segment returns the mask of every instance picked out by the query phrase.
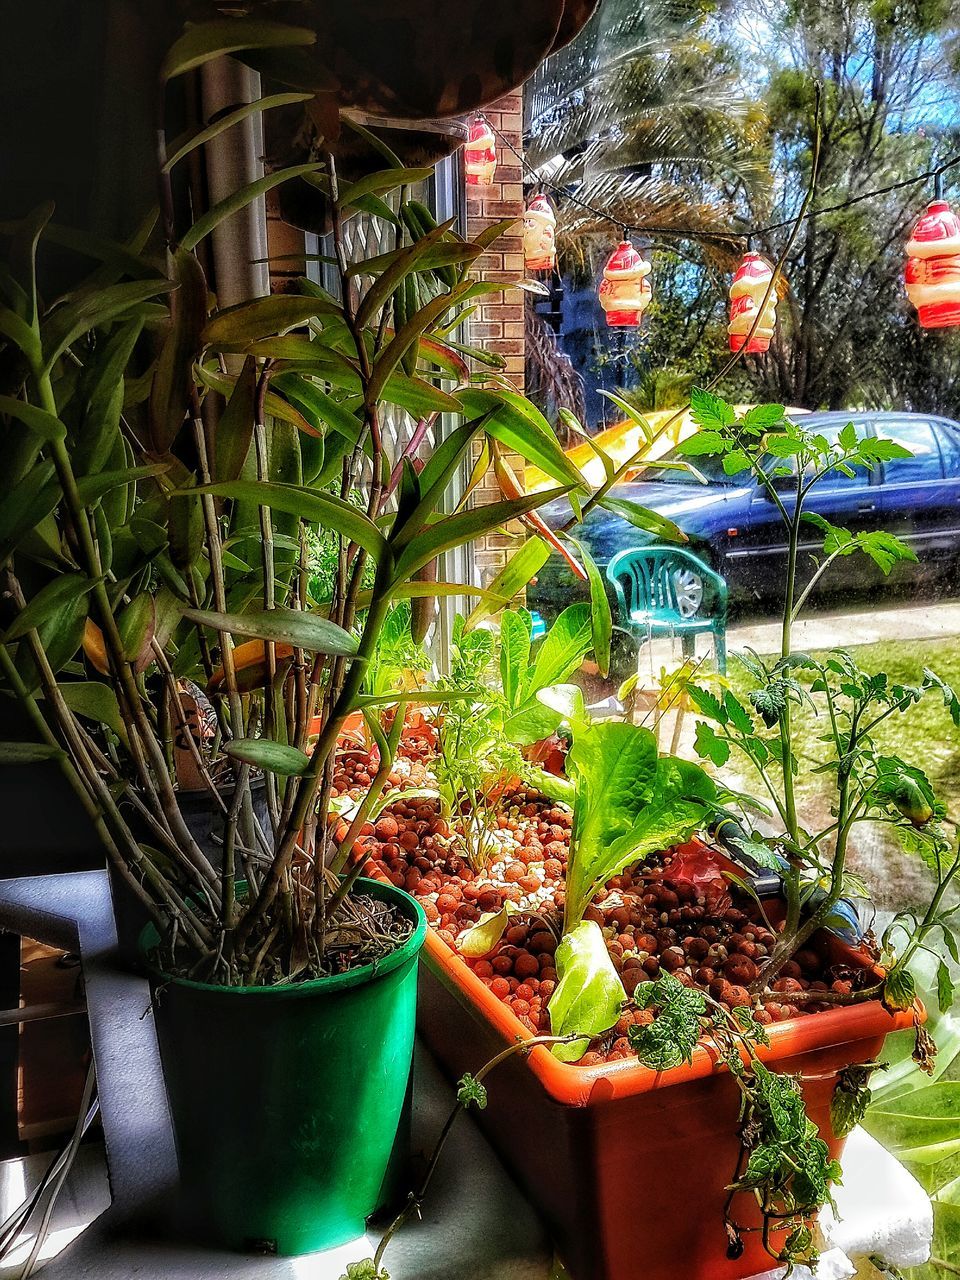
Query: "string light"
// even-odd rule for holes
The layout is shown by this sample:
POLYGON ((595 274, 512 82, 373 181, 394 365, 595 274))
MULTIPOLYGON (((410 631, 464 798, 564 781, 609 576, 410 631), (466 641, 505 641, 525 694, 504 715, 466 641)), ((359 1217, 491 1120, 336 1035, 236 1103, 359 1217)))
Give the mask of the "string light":
MULTIPOLYGON (((914 176, 868 190, 840 202, 807 210, 799 219, 788 219, 758 227, 727 231, 650 225, 638 226, 614 217, 540 175, 505 135, 478 112, 477 121, 482 122, 495 144, 496 138, 513 154, 526 174, 543 190, 550 190, 558 200, 573 204, 599 221, 608 223, 619 231, 620 244, 607 263, 599 292, 610 324, 637 324, 650 296, 634 310, 637 319, 623 322, 609 317, 629 312, 604 304, 605 285, 612 275, 615 282, 627 249, 636 253, 629 241, 630 234, 653 234, 745 244, 747 251, 731 285, 730 347, 735 352, 745 345, 747 352, 761 353, 768 349, 775 321, 776 298, 769 297, 755 330, 750 334, 756 314, 757 298, 765 293, 772 269, 751 247, 752 239, 815 217, 838 212, 877 197, 933 180, 936 199, 917 223, 907 248, 908 260, 905 276, 908 296, 918 309, 919 323, 925 328, 960 326, 960 220, 942 198, 943 175, 960 163, 960 154, 914 176), (750 314, 745 326, 740 316, 750 314), (750 282, 756 278, 760 292, 750 282)), ((538 269, 528 265, 525 245, 525 264, 529 270, 538 269)), ((545 200, 542 194, 531 201, 545 200)))
POLYGON ((482 115, 478 114, 471 124, 464 150, 464 166, 467 185, 491 185, 496 167, 496 141, 490 125, 482 115))
POLYGON ((624 240, 618 246, 607 261, 598 293, 600 304, 605 313, 608 327, 638 327, 642 320, 642 316, 652 297, 652 286, 648 278, 652 267, 628 240, 624 240))
POLYGON ((917 309, 919 325, 925 329, 960 326, 960 221, 947 202, 940 198, 940 191, 935 189, 935 198, 917 221, 906 247, 905 285, 908 298, 917 309))
POLYGON ((746 354, 763 354, 768 350, 775 326, 777 300, 775 290, 767 289, 774 273, 771 265, 757 253, 748 250, 734 276, 729 293, 730 301, 729 345, 731 351, 744 350, 746 354), (759 322, 754 324, 759 312, 759 322))
POLYGON ((533 197, 526 209, 523 221, 523 249, 525 270, 532 272, 552 271, 556 262, 556 217, 550 201, 542 193, 533 197))

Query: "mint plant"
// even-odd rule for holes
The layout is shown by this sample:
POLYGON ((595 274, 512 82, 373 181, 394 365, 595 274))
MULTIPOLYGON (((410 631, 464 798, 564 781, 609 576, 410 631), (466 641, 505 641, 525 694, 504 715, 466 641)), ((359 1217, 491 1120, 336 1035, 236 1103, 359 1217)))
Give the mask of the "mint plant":
POLYGON ((832 1203, 830 1188, 840 1182, 841 1169, 805 1112, 800 1080, 791 1074, 771 1072, 758 1057, 757 1048, 769 1044, 765 1028, 751 1008, 727 1009, 701 990, 688 988, 669 974, 635 987, 633 1007, 652 1011, 652 1022, 632 1025, 628 1034, 641 1062, 659 1072, 689 1062, 698 1043, 706 1040, 735 1080, 740 1096, 738 1123, 740 1151, 723 1211, 728 1257, 735 1259, 743 1253, 743 1234, 756 1229, 737 1220, 735 1208, 739 1194, 749 1195, 761 1210, 763 1246, 778 1262, 816 1264, 812 1222, 825 1203, 832 1203))

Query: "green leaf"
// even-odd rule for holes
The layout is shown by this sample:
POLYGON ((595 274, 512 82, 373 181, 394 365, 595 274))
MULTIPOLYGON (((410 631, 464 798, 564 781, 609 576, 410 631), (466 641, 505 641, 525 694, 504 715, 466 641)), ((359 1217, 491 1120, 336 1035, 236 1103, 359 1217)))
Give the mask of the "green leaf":
POLYGON ((600 501, 601 506, 619 516, 635 527, 664 540, 679 543, 688 541, 687 535, 671 520, 657 512, 652 511, 631 499, 618 499, 605 495, 600 501))
POLYGON ((735 422, 735 413, 731 406, 722 399, 703 389, 694 387, 691 392, 691 401, 690 416, 697 425, 706 429, 722 431, 735 422))
POLYGON ((214 473, 218 482, 229 482, 237 480, 241 475, 252 441, 255 415, 257 374, 256 361, 251 357, 247 357, 226 406, 215 427, 214 456, 214 473))
POLYGON ((908 970, 901 966, 895 966, 887 975, 883 986, 882 999, 886 1008, 892 1012, 910 1010, 916 998, 916 987, 914 979, 908 970))
POLYGON ((0 742, 0 765, 17 765, 32 764, 48 760, 62 758, 65 753, 55 746, 37 743, 7 742, 0 742))
POLYGON ((313 45, 316 41, 316 33, 311 29, 243 17, 208 21, 189 26, 181 37, 170 47, 161 66, 160 79, 166 82, 220 56, 250 50, 258 50, 313 45))
POLYGON ((696 721, 695 748, 699 756, 704 759, 709 759, 716 767, 721 767, 726 764, 730 756, 730 745, 724 740, 717 736, 710 724, 705 721, 696 721))
POLYGON ((742 449, 734 449, 725 455, 722 463, 725 474, 730 475, 734 475, 751 468, 751 460, 748 454, 742 449))
MULTIPOLYGON (((406 246, 380 258, 379 274, 365 292, 357 310, 356 323, 358 329, 366 328, 405 278, 419 267, 421 261, 442 238, 454 223, 452 219, 429 232, 413 245, 406 246), (384 258, 392 259, 388 264, 384 258)), ((402 327, 380 357, 381 361, 393 345, 406 341, 404 335, 408 330, 412 336, 426 330, 431 322, 448 308, 450 299, 445 295, 424 307, 402 327), (413 319, 423 322, 413 326, 413 319)), ((359 259, 348 268, 351 276, 367 273, 367 260, 359 259)), ((399 360, 399 353, 393 363, 399 360)))
POLYGON ((531 640, 531 628, 528 614, 516 611, 505 611, 501 617, 500 632, 500 651, 499 664, 502 691, 509 706, 514 709, 519 705, 522 686, 529 667, 531 640))
POLYGON ((170 467, 165 463, 157 463, 117 470, 112 470, 82 477, 76 482, 81 503, 85 506, 93 506, 106 494, 117 487, 132 483, 138 480, 164 474, 170 467))
POLYGON ((567 772, 575 781, 577 790, 567 876, 566 920, 578 922, 598 889, 616 874, 648 854, 661 851, 684 841, 705 821, 717 794, 711 778, 697 765, 667 756, 659 758, 656 737, 650 730, 624 722, 605 721, 574 728, 573 745, 567 757, 567 772))
POLYGON ((296 748, 285 744, 262 738, 242 738, 227 742, 223 748, 225 753, 232 758, 242 761, 267 772, 288 776, 301 776, 310 765, 310 757, 296 748))
POLYGON ((771 404, 752 406, 743 417, 743 421, 746 426, 762 430, 768 430, 783 421, 785 414, 785 406, 775 403, 771 404))
POLYGON ((56 577, 37 592, 17 615, 3 637, 3 643, 10 643, 46 622, 67 605, 87 594, 93 587, 94 581, 78 573, 65 573, 56 577))
MULTIPOLYGON (((490 583, 488 589, 493 596, 509 601, 532 580, 549 558, 550 548, 539 536, 533 536, 524 541, 490 583)), ((467 618, 466 628, 470 629, 497 611, 492 602, 481 601, 467 618)))
POLYGON ((74 713, 104 724, 120 737, 125 736, 126 730, 116 694, 109 685, 94 681, 62 682, 59 687, 61 695, 68 706, 74 713))
POLYGON ((472 1104, 477 1106, 481 1110, 487 1107, 487 1092, 485 1086, 468 1072, 459 1080, 457 1092, 457 1101, 465 1108, 472 1104))
POLYGON ((553 1045, 552 1053, 562 1061, 577 1062, 586 1051, 590 1040, 616 1024, 625 995, 623 986, 607 951, 605 940, 599 927, 594 921, 583 921, 565 935, 555 953, 557 983, 548 1006, 552 1034, 560 1036, 582 1032, 583 1037, 568 1044, 553 1045))
POLYGON ((433 167, 421 168, 390 168, 371 173, 354 183, 342 189, 339 193, 339 204, 343 207, 353 205, 359 197, 372 194, 383 195, 404 185, 414 185, 429 180, 433 173, 433 167))
POLYGON ((487 434, 535 465, 562 484, 581 489, 586 488, 583 476, 562 450, 547 420, 520 394, 503 389, 464 388, 456 394, 469 417, 489 415, 485 427, 487 434))
POLYGON ((226 344, 244 344, 283 334, 287 330, 302 325, 318 315, 341 313, 340 308, 324 299, 309 295, 282 293, 254 299, 216 313, 210 318, 202 332, 203 344, 215 347, 226 344))
POLYGON ((152 596, 144 592, 132 599, 122 610, 117 619, 117 627, 122 646, 124 658, 129 662, 138 664, 144 661, 149 652, 156 625, 155 603, 152 596))
POLYGON ((726 448, 726 439, 719 431, 701 430, 680 443, 677 449, 678 454, 685 457, 712 455, 724 452, 726 448))
POLYGON ((581 664, 593 643, 591 607, 585 604, 575 604, 562 611, 539 644, 533 666, 527 670, 521 686, 523 702, 529 701, 542 689, 565 682, 581 664))
POLYGON ((653 441, 655 433, 645 416, 625 399, 615 393, 601 389, 600 394, 611 401, 625 416, 629 420, 635 423, 640 429, 643 436, 648 443, 653 441))
POLYGON ((171 327, 164 341, 151 386, 149 413, 151 439, 156 450, 162 454, 170 449, 185 420, 194 386, 193 365, 202 350, 201 332, 207 313, 207 286, 203 271, 197 259, 182 249, 177 249, 174 258, 174 270, 179 286, 171 301, 171 327))
POLYGON ((264 194, 285 182, 308 173, 315 172, 323 167, 320 163, 307 163, 288 167, 243 186, 215 205, 197 220, 180 241, 183 249, 192 250, 222 222, 264 194))
POLYGON ((24 424, 45 442, 51 442, 64 439, 66 435, 66 428, 59 418, 45 410, 10 396, 0 395, 0 413, 15 418, 24 424))
POLYGON ((913 452, 901 444, 891 440, 878 437, 868 437, 860 442, 859 453, 862 458, 886 461, 914 457, 913 452))
POLYGON ((955 988, 950 971, 945 962, 941 960, 938 965, 937 972, 937 990, 938 1006, 941 1013, 947 1013, 951 1010, 955 997, 955 988))
POLYGON ((444 551, 460 545, 525 514, 566 493, 567 489, 556 489, 520 498, 484 505, 443 518, 431 525, 408 545, 396 566, 396 579, 405 578, 444 551))
POLYGON ((105 327, 119 317, 159 294, 169 292, 177 288, 177 282, 169 280, 154 279, 125 282, 78 296, 71 302, 54 310, 42 330, 44 354, 43 372, 48 372, 66 349, 79 337, 96 328, 105 327))
POLYGON ((387 550, 386 541, 375 524, 362 512, 350 504, 330 494, 289 484, 237 480, 197 487, 189 493, 206 493, 265 506, 297 516, 309 523, 333 528, 347 538, 361 546, 378 562, 387 550))
POLYGON ((40 342, 33 328, 13 311, 6 307, 0 306, 0 335, 6 338, 20 350, 32 366, 36 367, 41 363, 42 351, 40 342))
POLYGON ((181 160, 197 148, 212 140, 249 116, 261 113, 276 107, 290 105, 297 102, 310 101, 314 95, 306 93, 289 92, 270 95, 245 104, 219 117, 206 128, 200 131, 183 144, 165 163, 161 172, 168 173, 181 160))
POLYGON ((356 399, 340 401, 322 390, 312 381, 295 372, 286 372, 272 378, 271 385, 296 405, 323 434, 329 428, 337 432, 352 444, 357 444, 363 425, 355 413, 356 399))
POLYGON ((654 1021, 645 1025, 633 1024, 628 1033, 631 1044, 636 1051, 640 1062, 652 1070, 660 1072, 672 1069, 690 1061, 701 1034, 701 1019, 706 1012, 706 999, 701 991, 684 987, 673 975, 664 974, 653 982, 638 985, 632 995, 638 1008, 655 1010, 654 1021))
POLYGON ((593 651, 601 676, 606 677, 609 673, 612 633, 613 626, 612 613, 603 578, 586 544, 570 538, 579 553, 581 561, 585 567, 588 575, 591 599, 591 622, 593 651))
POLYGON ((310 613, 283 608, 238 614, 196 609, 184 609, 184 617, 215 630, 280 643, 284 643, 310 651, 343 656, 354 656, 357 650, 357 639, 329 620, 310 613))

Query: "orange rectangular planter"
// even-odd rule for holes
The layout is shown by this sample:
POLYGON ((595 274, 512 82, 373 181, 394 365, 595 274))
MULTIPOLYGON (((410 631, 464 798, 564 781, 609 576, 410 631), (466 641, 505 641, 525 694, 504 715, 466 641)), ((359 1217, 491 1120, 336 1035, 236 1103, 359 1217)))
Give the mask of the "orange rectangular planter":
MULTIPOLYGON (((756 1232, 747 1232, 742 1257, 728 1260, 722 1214, 727 1185, 734 1175, 739 1148, 737 1135, 738 1089, 702 1044, 689 1065, 658 1074, 630 1060, 585 1067, 561 1063, 544 1046, 506 1060, 489 1078, 489 1105, 476 1119, 552 1232, 559 1255, 575 1280, 739 1280, 775 1266, 756 1232)), ((421 974, 418 1025, 427 1044, 452 1078, 477 1070, 491 1056, 530 1033, 444 943, 428 931, 421 974)), ((768 1026, 770 1048, 760 1052, 774 1069, 801 1075, 809 1114, 837 1158, 844 1147, 830 1127, 830 1100, 840 1069, 878 1056, 887 1034, 911 1024, 912 1014, 891 1015, 875 1000, 768 1026)), ((746 1196, 737 1197, 737 1220, 748 1221, 746 1196)))

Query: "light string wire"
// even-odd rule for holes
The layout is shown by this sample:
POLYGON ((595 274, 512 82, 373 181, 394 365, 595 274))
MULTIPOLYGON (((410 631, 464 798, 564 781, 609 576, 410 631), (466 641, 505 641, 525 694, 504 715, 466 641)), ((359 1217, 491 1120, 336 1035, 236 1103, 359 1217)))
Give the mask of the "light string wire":
MULTIPOLYGON (((733 240, 745 242, 748 246, 751 240, 770 232, 793 226, 796 219, 789 219, 759 227, 726 232, 650 225, 640 226, 624 221, 590 204, 566 189, 545 179, 499 129, 491 123, 482 112, 477 115, 519 162, 526 174, 543 189, 549 189, 558 200, 573 203, 600 221, 605 221, 618 228, 624 240, 631 233, 641 236, 650 234, 675 236, 682 238, 705 240, 733 240)), ((866 191, 836 204, 809 210, 803 214, 803 220, 840 211, 867 200, 901 189, 933 180, 935 200, 942 198, 943 174, 960 163, 960 153, 939 165, 912 177, 866 191)))

